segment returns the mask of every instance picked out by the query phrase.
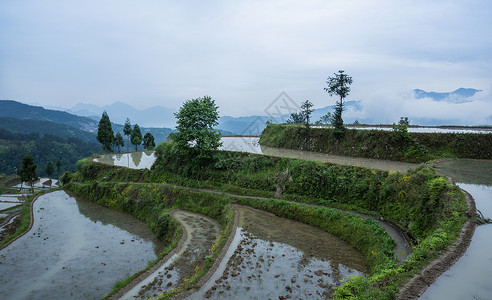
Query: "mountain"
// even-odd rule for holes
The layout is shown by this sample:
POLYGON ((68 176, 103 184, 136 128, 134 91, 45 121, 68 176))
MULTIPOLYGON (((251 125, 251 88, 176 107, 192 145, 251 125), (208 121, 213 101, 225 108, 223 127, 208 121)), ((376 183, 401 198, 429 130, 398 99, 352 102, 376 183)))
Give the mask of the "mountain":
MULTIPOLYGON (((269 116, 253 115, 255 116, 239 117, 235 117, 225 116, 220 118, 218 128, 222 130, 231 132, 236 135, 260 135, 263 130, 266 126, 267 121, 270 121, 274 123, 285 123, 289 119, 290 115, 283 115, 282 117, 272 120, 269 116)), ((322 108, 316 109, 311 113, 311 122, 314 123, 329 112, 333 112, 335 106, 327 106, 322 108)), ((350 110, 359 111, 361 108, 360 101, 346 101, 344 104, 346 110, 350 110)))
MULTIPOLYGON (((96 136, 100 116, 94 119, 84 116, 78 116, 67 112, 47 109, 42 107, 29 105, 11 100, 0 100, 0 117, 11 118, 0 121, 0 126, 12 131, 24 133, 36 132, 42 135, 47 134, 56 135, 62 137, 76 137, 86 141, 94 141, 96 136)), ((171 128, 159 128, 145 127, 138 123, 140 127, 143 135, 148 132, 152 133, 157 144, 166 140, 169 133, 173 131, 171 128)), ((110 115, 113 129, 115 133, 119 131, 123 134, 123 123, 119 124, 114 121, 110 115)), ((125 107, 130 105, 125 105, 118 104, 113 107, 125 107)), ((89 104, 87 108, 92 107, 89 104)))
POLYGON ((20 119, 26 119, 46 121, 50 121, 67 125, 89 132, 97 132, 98 122, 90 118, 78 116, 62 111, 50 110, 37 106, 33 106, 10 100, 0 100, 0 117, 8 117, 20 119))
POLYGON ((78 138, 85 142, 97 143, 96 134, 92 132, 88 132, 71 126, 51 121, 27 119, 20 119, 8 117, 0 117, 0 128, 2 128, 14 132, 26 134, 31 133, 37 133, 43 136, 47 134, 65 138, 78 138))
POLYGON ((414 89, 413 91, 417 99, 425 98, 429 98, 435 101, 444 101, 452 103, 458 103, 471 102, 471 100, 467 99, 473 96, 477 93, 483 91, 471 88, 460 88, 451 92, 427 92, 423 90, 418 89, 414 89))
POLYGON ((151 107, 143 110, 139 110, 128 104, 121 102, 116 102, 112 104, 100 107, 96 105, 79 103, 65 112, 77 115, 91 118, 98 121, 105 110, 113 123, 124 124, 127 118, 129 118, 132 124, 138 124, 142 127, 167 127, 171 128, 175 127, 175 118, 173 113, 177 110, 159 106, 151 107))

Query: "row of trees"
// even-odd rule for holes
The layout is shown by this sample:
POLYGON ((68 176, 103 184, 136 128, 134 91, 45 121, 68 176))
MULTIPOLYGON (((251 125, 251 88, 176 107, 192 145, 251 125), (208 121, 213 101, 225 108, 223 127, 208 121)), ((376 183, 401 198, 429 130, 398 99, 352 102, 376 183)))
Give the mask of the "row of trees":
MULTIPOLYGON (((120 132, 114 134, 110 120, 108 115, 105 110, 103 113, 99 123, 97 135, 97 139, 102 145, 103 150, 106 152, 114 152, 117 147, 119 153, 121 149, 125 144, 123 137, 120 132)), ((132 129, 129 117, 127 118, 123 130, 123 134, 127 136, 127 151, 128 153, 130 143, 135 146, 135 151, 138 151, 138 145, 143 144, 144 149, 149 150, 153 149, 156 146, 153 135, 149 132, 142 137, 142 133, 138 124, 135 124, 132 129)))

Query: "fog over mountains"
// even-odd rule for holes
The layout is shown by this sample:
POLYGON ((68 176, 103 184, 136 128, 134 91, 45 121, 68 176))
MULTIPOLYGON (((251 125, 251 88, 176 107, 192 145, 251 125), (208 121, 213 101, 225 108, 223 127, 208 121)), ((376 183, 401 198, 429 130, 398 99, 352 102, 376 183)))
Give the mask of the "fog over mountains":
MULTIPOLYGON (((344 123, 352 123, 356 121, 367 124, 390 124, 398 121, 400 116, 406 116, 410 118, 411 124, 420 125, 492 125, 492 110, 489 118, 479 124, 474 123, 470 119, 456 118, 452 115, 447 116, 437 115, 438 111, 435 111, 436 115, 432 117, 432 112, 425 109, 419 111, 418 107, 430 101, 440 105, 445 105, 451 109, 455 106, 462 104, 472 103, 481 90, 470 88, 460 88, 450 92, 438 92, 415 89, 411 92, 408 101, 407 107, 402 107, 393 117, 389 117, 382 111, 371 112, 371 102, 364 99, 345 101, 344 123)), ((80 103, 65 111, 76 115, 89 117, 97 121, 99 120, 103 111, 107 112, 113 123, 123 124, 128 116, 132 124, 137 123, 141 126, 163 128, 161 127, 174 128, 176 124, 174 114, 178 110, 161 106, 156 106, 141 110, 137 109, 130 105, 122 102, 116 102, 110 105, 102 106, 80 103)), ((274 118, 265 111, 265 114, 239 117, 225 116, 220 117, 218 128, 231 134, 259 135, 269 119, 274 122, 284 122, 288 119, 289 114, 274 118)), ((329 105, 315 109, 311 116, 313 124, 329 112, 333 112, 333 105, 329 105)))

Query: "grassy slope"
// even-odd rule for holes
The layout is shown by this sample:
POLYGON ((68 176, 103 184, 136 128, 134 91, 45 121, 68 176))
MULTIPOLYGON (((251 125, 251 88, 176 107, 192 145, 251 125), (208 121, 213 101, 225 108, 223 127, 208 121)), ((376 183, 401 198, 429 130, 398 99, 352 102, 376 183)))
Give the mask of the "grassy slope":
MULTIPOLYGON (((395 265, 388 252, 383 240, 375 238, 364 241, 365 232, 357 229, 349 230, 337 229, 339 224, 343 227, 360 225, 362 220, 346 219, 331 211, 319 211, 315 209, 278 199, 260 200, 237 199, 236 201, 317 226, 334 233, 346 239, 365 254, 371 267, 371 276, 364 278, 356 278, 338 289, 337 296, 342 297, 352 295, 361 299, 392 299, 403 284, 448 246, 458 235, 465 220, 466 205, 462 194, 457 188, 450 186, 448 181, 427 167, 422 167, 415 171, 405 174, 383 172, 354 167, 348 167, 290 159, 273 158, 259 155, 224 152, 218 152, 213 162, 201 167, 174 153, 172 145, 164 144, 157 148, 158 160, 152 171, 144 170, 131 170, 92 163, 88 160, 81 161, 78 165, 80 172, 73 178, 80 181, 98 181, 105 176, 115 183, 121 181, 160 182, 165 181, 176 184, 216 188, 244 194, 274 196, 280 187, 284 199, 331 206, 346 206, 379 214, 405 227, 417 237, 420 244, 402 267, 395 265), (329 223, 332 218, 340 223, 329 223)), ((113 196, 118 197, 118 191, 113 196)))

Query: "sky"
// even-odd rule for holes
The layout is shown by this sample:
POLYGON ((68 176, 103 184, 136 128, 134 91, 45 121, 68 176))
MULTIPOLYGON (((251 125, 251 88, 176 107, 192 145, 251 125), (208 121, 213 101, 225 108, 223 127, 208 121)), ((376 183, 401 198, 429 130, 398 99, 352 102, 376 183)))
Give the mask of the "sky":
POLYGON ((157 105, 177 109, 185 100, 208 95, 215 99, 221 115, 242 116, 262 113, 283 92, 298 103, 309 99, 316 108, 334 104, 336 100, 324 91, 327 77, 342 69, 353 78, 352 90, 346 100, 361 100, 360 118, 370 116, 382 122, 397 122, 400 116, 416 117, 421 115, 464 120, 471 125, 492 123, 492 0, 457 0, 451 1, 429 0, 328 0, 282 1, 238 0, 233 1, 95 0, 78 1, 70 0, 1 0, 0 5, 0 98, 45 106, 69 108, 80 102, 106 106, 119 100, 142 110, 157 105), (411 91, 416 88, 428 91, 449 92, 461 87, 484 90, 467 103, 455 104, 414 98, 411 91))

